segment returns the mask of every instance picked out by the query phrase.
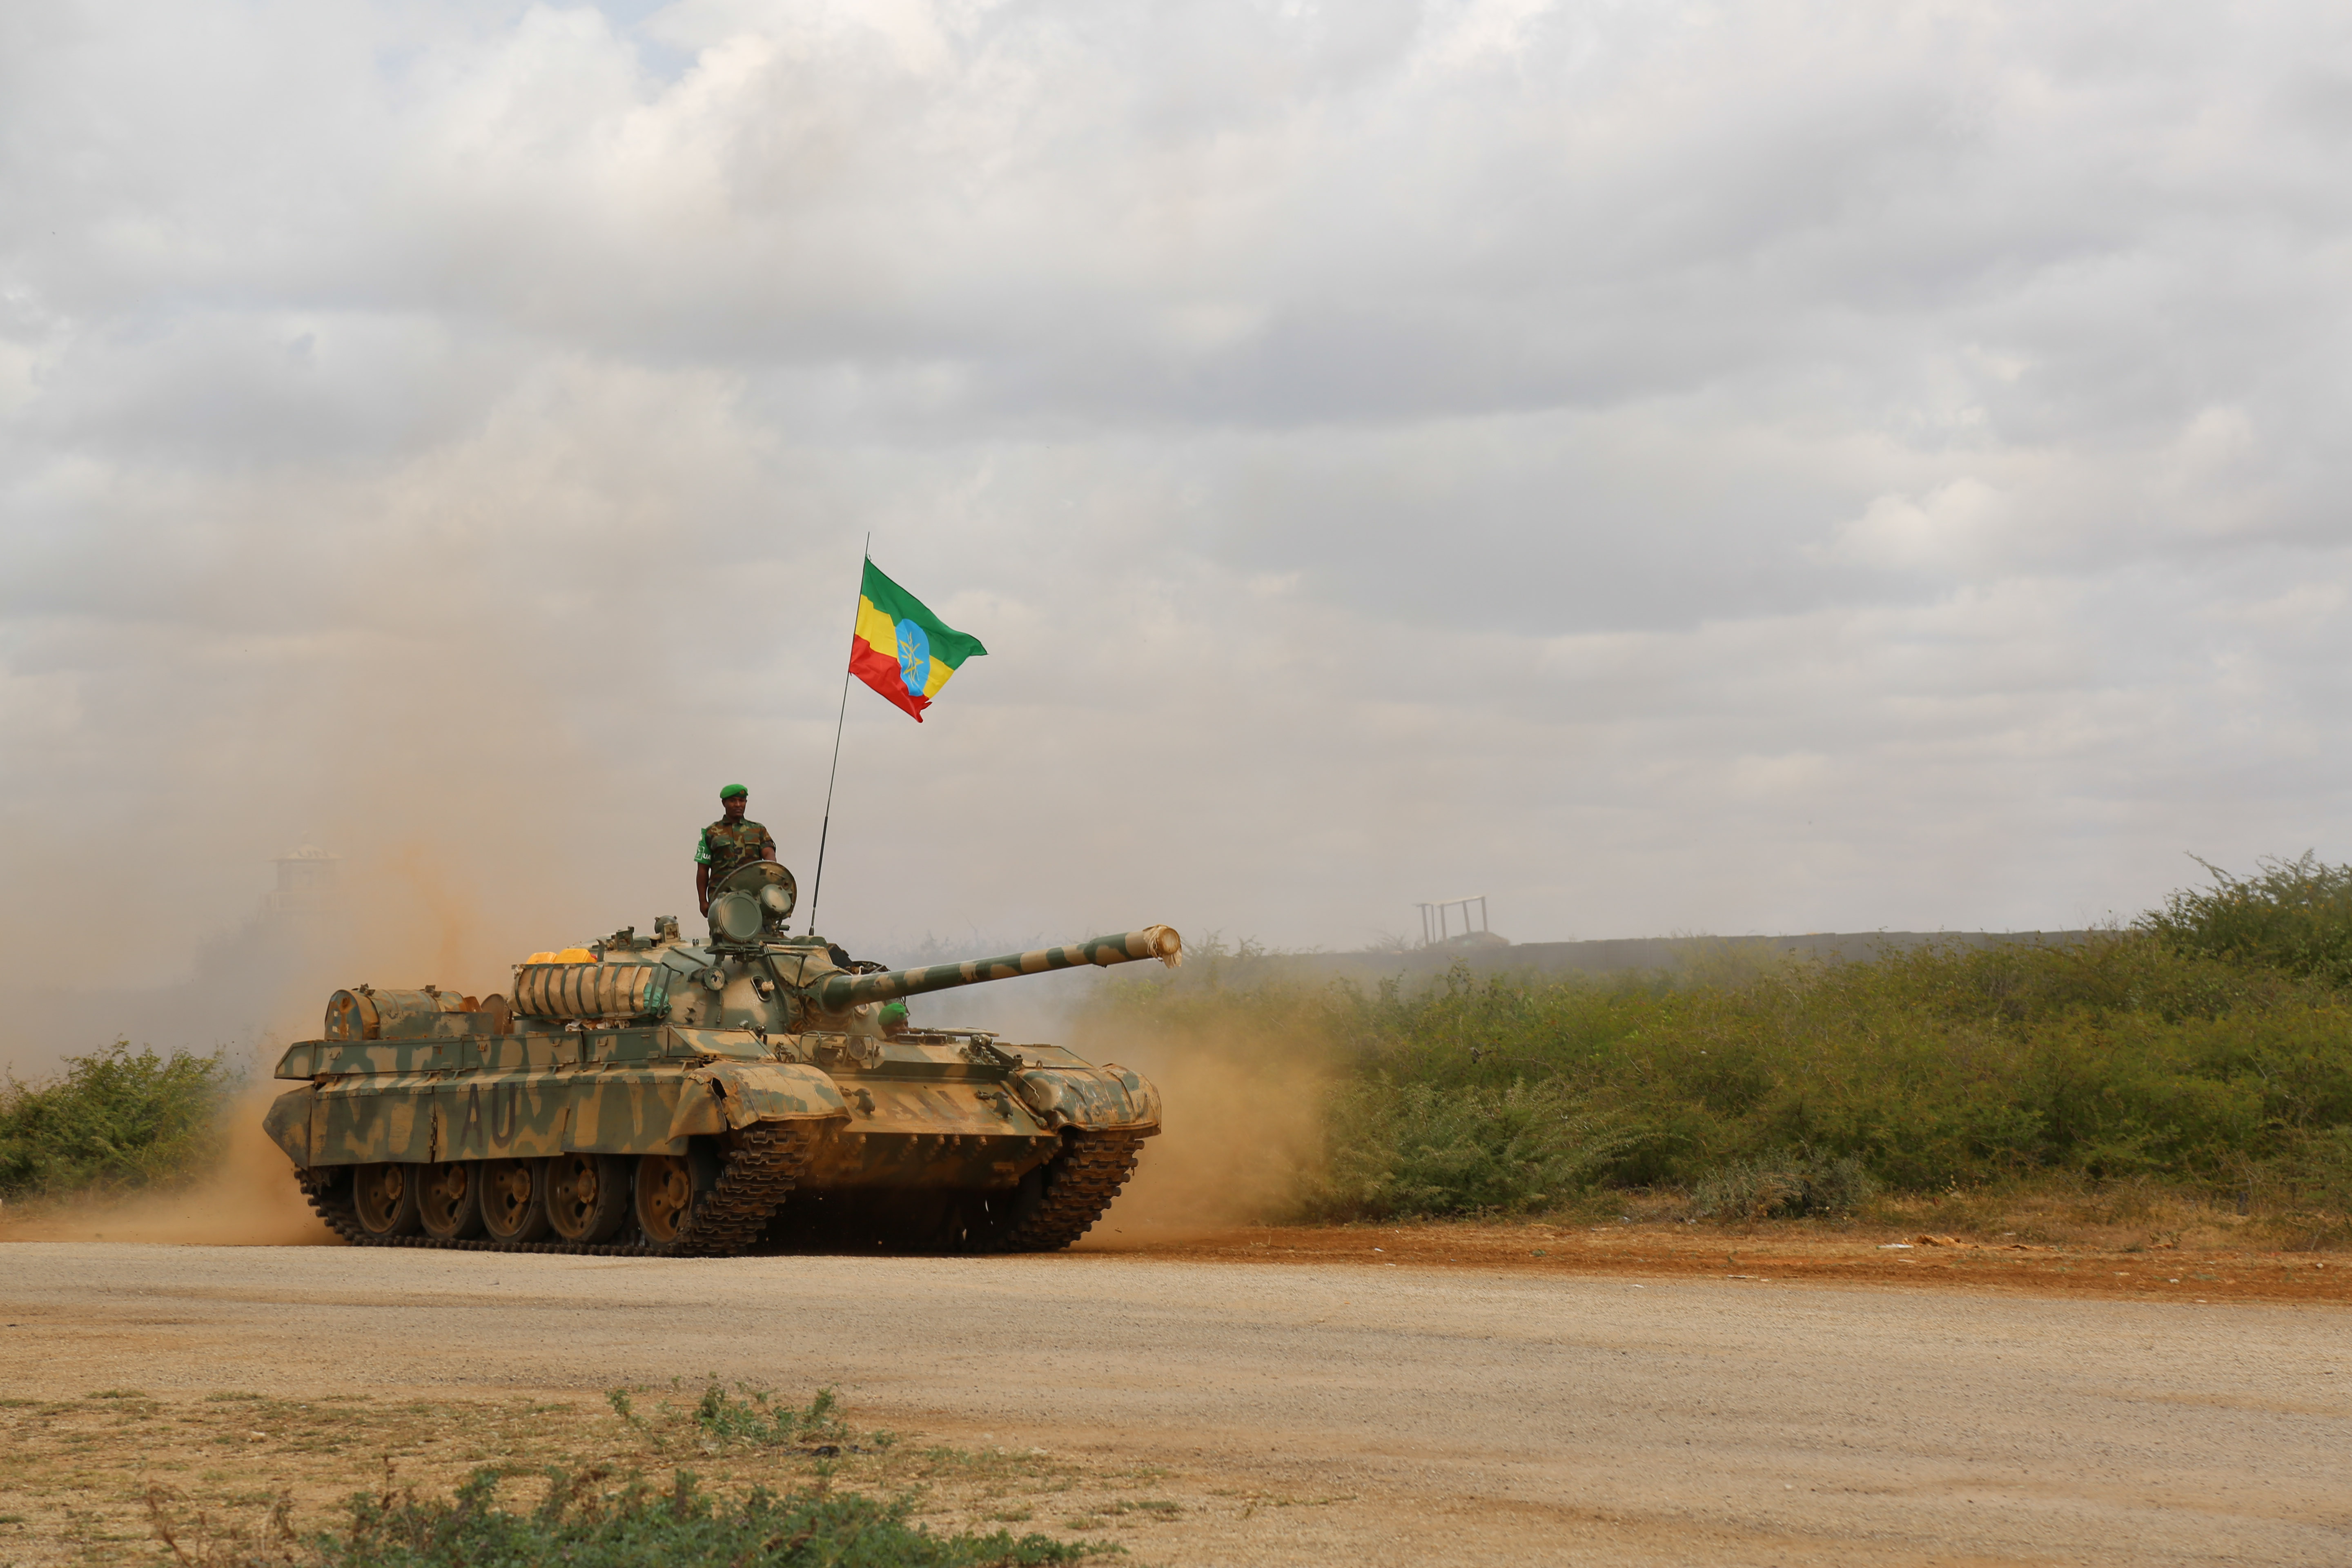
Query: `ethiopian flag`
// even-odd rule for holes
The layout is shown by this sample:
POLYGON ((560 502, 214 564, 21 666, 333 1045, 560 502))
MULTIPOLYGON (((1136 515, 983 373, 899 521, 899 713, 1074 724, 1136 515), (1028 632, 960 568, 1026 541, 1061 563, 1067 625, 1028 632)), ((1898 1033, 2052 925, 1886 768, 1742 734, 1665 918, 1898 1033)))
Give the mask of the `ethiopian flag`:
POLYGON ((883 574, 870 560, 866 561, 850 658, 850 670, 877 692, 920 721, 929 703, 966 659, 988 651, 977 638, 947 626, 919 601, 883 574))

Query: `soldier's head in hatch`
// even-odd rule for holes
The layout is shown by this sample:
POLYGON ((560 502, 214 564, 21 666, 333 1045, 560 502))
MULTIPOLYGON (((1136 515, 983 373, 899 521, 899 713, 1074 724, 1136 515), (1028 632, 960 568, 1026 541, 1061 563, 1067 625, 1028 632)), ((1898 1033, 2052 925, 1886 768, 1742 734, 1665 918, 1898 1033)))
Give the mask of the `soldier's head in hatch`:
POLYGON ((748 791, 741 784, 730 784, 721 789, 719 795, 724 819, 730 823, 742 821, 747 805, 748 791))

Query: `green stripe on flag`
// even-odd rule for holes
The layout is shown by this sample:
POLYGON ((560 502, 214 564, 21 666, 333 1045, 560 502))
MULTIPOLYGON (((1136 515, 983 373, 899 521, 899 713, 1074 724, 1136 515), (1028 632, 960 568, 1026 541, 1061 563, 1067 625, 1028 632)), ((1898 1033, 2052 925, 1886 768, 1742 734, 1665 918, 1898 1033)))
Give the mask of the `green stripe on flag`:
POLYGON ((869 560, 865 563, 862 596, 894 621, 910 620, 922 627, 929 640, 930 658, 954 670, 967 658, 988 652, 979 638, 950 627, 917 598, 890 579, 869 560))

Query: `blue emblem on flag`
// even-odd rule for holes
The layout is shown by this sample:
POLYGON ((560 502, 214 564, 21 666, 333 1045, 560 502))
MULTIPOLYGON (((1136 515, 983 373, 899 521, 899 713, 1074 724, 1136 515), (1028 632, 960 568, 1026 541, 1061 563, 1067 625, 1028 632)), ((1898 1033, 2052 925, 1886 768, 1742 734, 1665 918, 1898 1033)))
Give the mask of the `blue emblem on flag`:
POLYGON ((927 636, 923 628, 912 619, 900 619, 896 623, 897 650, 903 683, 910 694, 919 696, 925 693, 931 664, 927 636))

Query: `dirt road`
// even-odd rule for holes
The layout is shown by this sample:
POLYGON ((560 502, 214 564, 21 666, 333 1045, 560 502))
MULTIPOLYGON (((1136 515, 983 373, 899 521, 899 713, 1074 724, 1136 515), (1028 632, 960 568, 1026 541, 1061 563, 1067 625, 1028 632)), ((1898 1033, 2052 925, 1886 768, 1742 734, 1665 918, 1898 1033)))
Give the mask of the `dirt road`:
POLYGON ((798 1391, 835 1384, 863 1424, 1171 1466, 1169 1485, 1202 1505, 1133 1548, 1140 1561, 1175 1563, 2344 1563, 2352 1560, 2352 1315, 2335 1306, 2067 1300, 2003 1294, 1299 1263, 1279 1268, 1106 1254, 975 1260, 796 1258, 678 1262, 310 1248, 208 1248, 72 1244, 9 1246, 0 1259, 0 1397, 56 1399, 129 1383, 161 1397, 233 1388, 305 1397, 345 1391, 582 1391, 715 1372, 798 1391), (1246 1496, 1314 1505, 1219 1510, 1213 1500, 1246 1496))

